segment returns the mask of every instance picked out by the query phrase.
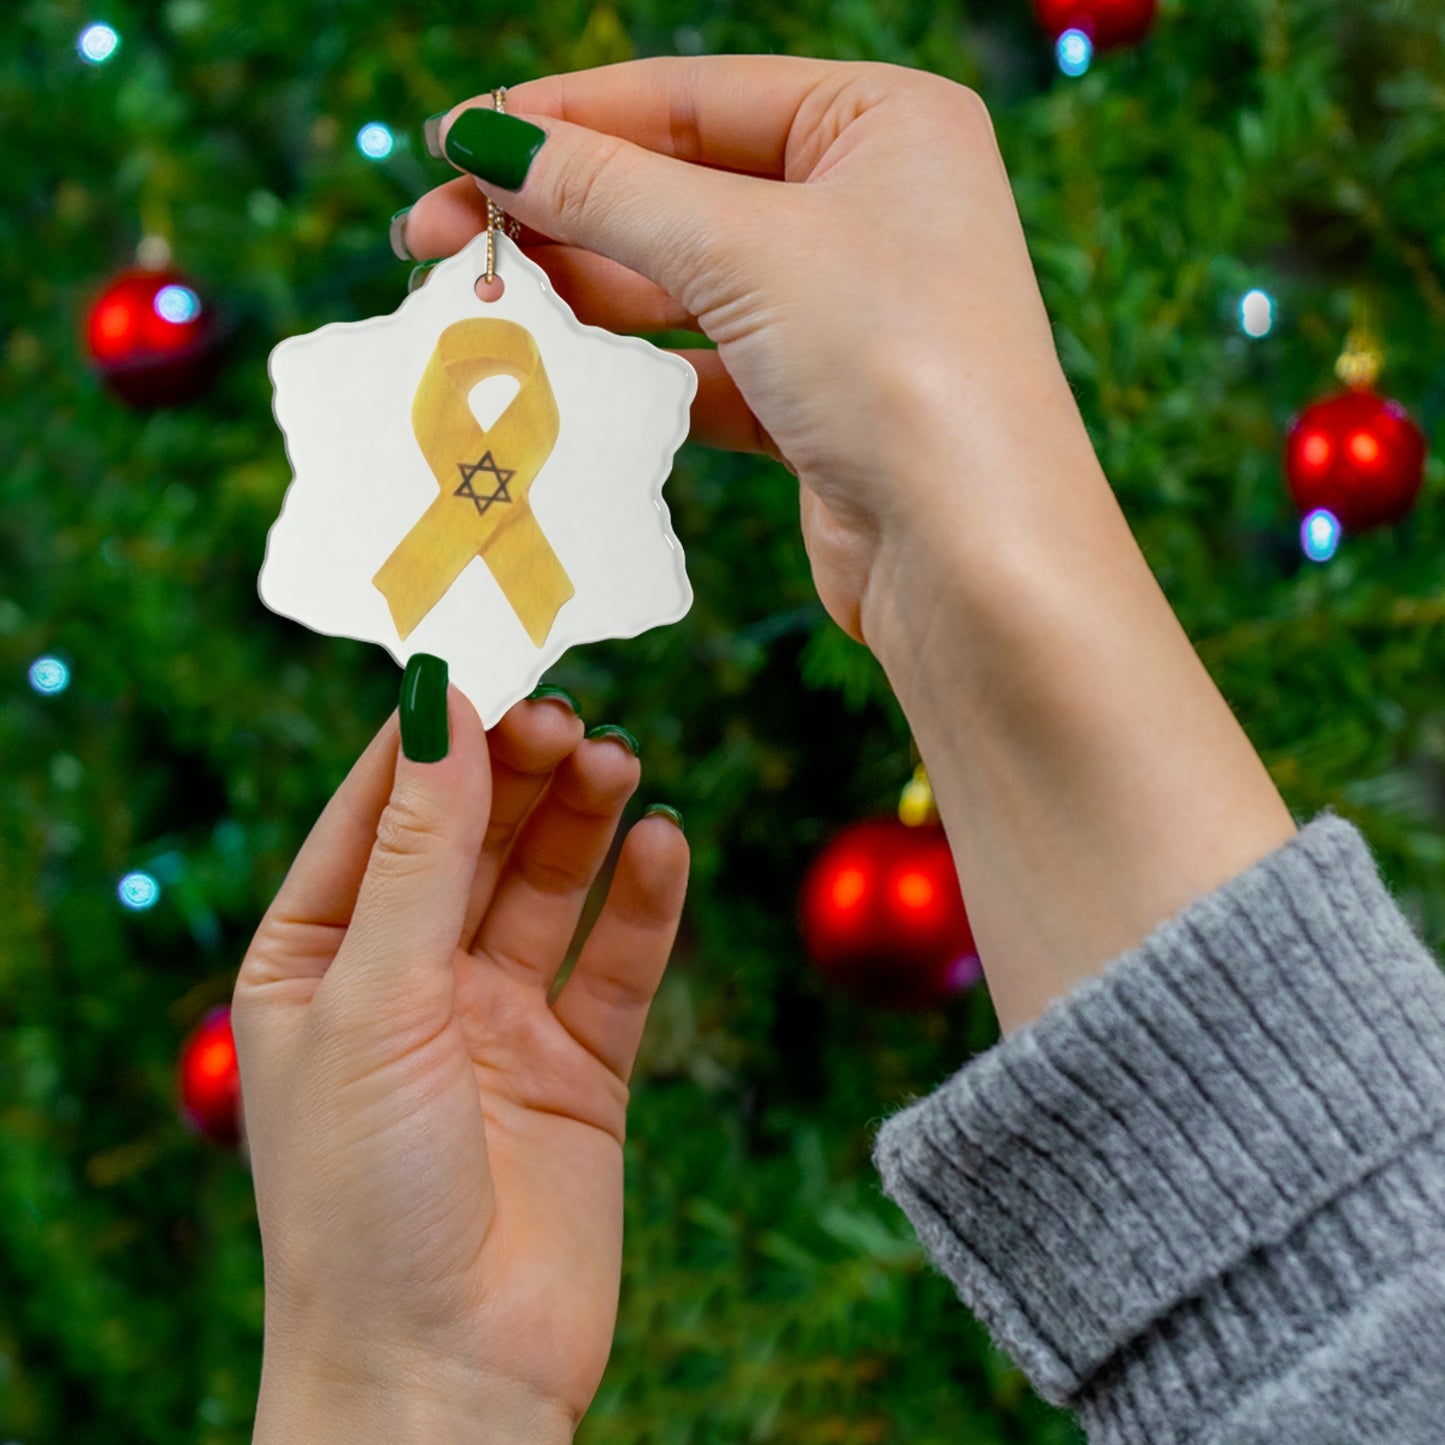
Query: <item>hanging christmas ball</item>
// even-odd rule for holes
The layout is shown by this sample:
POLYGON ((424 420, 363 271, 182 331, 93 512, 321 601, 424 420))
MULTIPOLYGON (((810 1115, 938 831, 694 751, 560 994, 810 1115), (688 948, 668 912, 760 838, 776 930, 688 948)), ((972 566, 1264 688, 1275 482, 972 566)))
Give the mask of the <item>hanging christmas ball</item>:
POLYGON ((982 973, 943 827, 933 823, 911 827, 892 818, 865 820, 846 828, 818 855, 804 882, 801 900, 802 927, 807 951, 816 969, 842 992, 877 1007, 916 1011, 936 1006, 978 980, 982 973))
POLYGON ((1354 387, 1308 406, 1293 422, 1286 441, 1285 467, 1289 490, 1302 517, 1322 509, 1331 513, 1346 533, 1400 521, 1410 512, 1422 484, 1426 452, 1426 438, 1399 403, 1385 398, 1368 387, 1354 387))
POLYGON ((122 273, 98 296, 85 321, 87 353, 109 388, 130 405, 147 408, 174 404, 195 398, 213 378, 219 357, 218 329, 214 315, 197 290, 183 275, 169 268, 137 268, 122 273))
POLYGON ((222 1006, 209 1011, 183 1045, 179 1068, 179 1092, 183 1118, 199 1132, 225 1147, 234 1147, 240 1140, 240 1078, 228 1007, 222 1006))
POLYGON ((1095 52, 1135 44, 1144 38, 1153 24, 1157 9, 1157 0, 1035 0, 1035 9, 1040 24, 1051 39, 1056 40, 1070 30, 1083 32, 1095 52))

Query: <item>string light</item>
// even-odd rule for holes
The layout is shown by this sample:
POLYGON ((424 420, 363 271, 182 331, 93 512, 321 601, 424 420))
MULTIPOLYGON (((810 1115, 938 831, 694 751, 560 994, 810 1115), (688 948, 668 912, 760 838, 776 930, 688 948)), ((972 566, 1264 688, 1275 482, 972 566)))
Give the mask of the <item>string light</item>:
POLYGON ((119 36, 113 27, 104 23, 94 23, 84 28, 77 40, 77 50, 82 59, 93 65, 101 65, 110 59, 119 47, 119 36))
POLYGON ((117 888, 118 897, 123 906, 132 911, 143 911, 153 906, 159 899, 161 891, 160 886, 156 879, 146 872, 134 871, 124 875, 117 888))
POLYGON ((1335 555, 1340 541, 1342 530, 1338 519, 1326 509, 1318 508, 1308 514, 1301 525, 1301 544, 1306 557, 1315 562, 1326 562, 1335 555))
POLYGON ((357 134, 356 143, 362 154, 373 160, 382 160, 391 154, 395 143, 393 134, 389 127, 379 122, 370 122, 362 127, 357 134))
POLYGON ((1090 37, 1081 29, 1071 28, 1061 33, 1056 43, 1056 57, 1060 69, 1066 76, 1079 77, 1086 73, 1091 65, 1094 48, 1090 37))
POLYGON ((1245 334, 1254 338, 1261 338, 1269 334, 1274 324, 1274 300, 1268 293, 1259 289, 1252 289, 1244 295, 1240 303, 1240 325, 1245 334))
POLYGON ((68 687, 70 680, 70 670, 64 662, 52 656, 38 658, 29 668, 28 677, 31 687, 38 693, 49 696, 61 693, 68 687))
POLYGON ((189 287, 177 284, 168 284, 157 291, 152 307, 161 319, 174 324, 184 324, 196 318, 202 309, 200 300, 196 292, 189 287))

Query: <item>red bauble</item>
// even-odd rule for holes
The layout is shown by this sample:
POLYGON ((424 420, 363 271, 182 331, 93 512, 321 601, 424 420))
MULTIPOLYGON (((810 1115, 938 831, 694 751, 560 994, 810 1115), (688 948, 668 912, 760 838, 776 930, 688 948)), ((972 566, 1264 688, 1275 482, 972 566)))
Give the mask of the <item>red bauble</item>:
POLYGON ((912 1010, 932 1008, 979 979, 981 972, 953 861, 943 829, 936 824, 910 827, 894 819, 875 819, 852 825, 839 834, 815 860, 804 882, 801 900, 802 926, 809 955, 820 972, 840 991, 877 1007, 912 1010))
POLYGON ((193 285, 183 275, 168 269, 135 269, 119 275, 96 300, 86 320, 86 345, 89 356, 112 391, 135 407, 152 407, 173 404, 194 398, 212 380, 218 358, 218 330, 214 316, 193 285))
POLYGON ((240 1078, 228 1007, 222 1006, 209 1011, 183 1046, 179 1069, 179 1091, 184 1120, 222 1146, 234 1147, 240 1139, 240 1078))
POLYGON ((1151 27, 1157 11, 1157 0, 1034 0, 1038 20, 1050 38, 1055 40, 1068 30, 1077 29, 1088 35, 1096 51, 1133 44, 1143 39, 1151 27))
POLYGON ((1400 404, 1365 388, 1355 388, 1312 404, 1293 421, 1286 444, 1285 467, 1290 492, 1302 517, 1322 507, 1332 513, 1347 533, 1402 520, 1409 512, 1422 485, 1427 440, 1400 404))

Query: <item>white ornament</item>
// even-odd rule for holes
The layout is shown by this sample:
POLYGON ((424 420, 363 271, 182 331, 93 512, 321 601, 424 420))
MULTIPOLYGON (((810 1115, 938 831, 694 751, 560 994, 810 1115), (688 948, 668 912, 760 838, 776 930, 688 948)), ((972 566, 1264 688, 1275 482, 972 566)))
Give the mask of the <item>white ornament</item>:
POLYGON ((504 296, 482 303, 473 288, 486 262, 486 233, 438 266, 393 315, 327 326, 280 343, 269 357, 276 415, 294 475, 268 539, 258 590, 268 608, 324 634, 377 642, 403 665, 415 651, 441 656, 488 728, 532 690, 545 670, 573 644, 630 636, 683 617, 692 601, 682 553, 661 494, 677 449, 686 438, 697 380, 691 365, 644 342, 580 323, 534 263, 505 235, 495 237, 504 296))

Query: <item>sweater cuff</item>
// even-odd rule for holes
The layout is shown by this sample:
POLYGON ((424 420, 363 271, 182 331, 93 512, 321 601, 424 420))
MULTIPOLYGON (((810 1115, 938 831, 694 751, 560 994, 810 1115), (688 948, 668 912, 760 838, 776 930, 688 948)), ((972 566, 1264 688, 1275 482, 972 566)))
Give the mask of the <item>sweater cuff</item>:
POLYGON ((886 1192, 907 1215, 934 1262, 1047 1400, 1073 1404, 1107 1362, 1137 1337, 1261 1249, 1266 1250, 1432 1132, 1445 1116, 1445 977, 1395 904, 1358 829, 1327 811, 1274 852, 1156 929, 1145 942, 882 1125, 872 1153, 886 1192))

